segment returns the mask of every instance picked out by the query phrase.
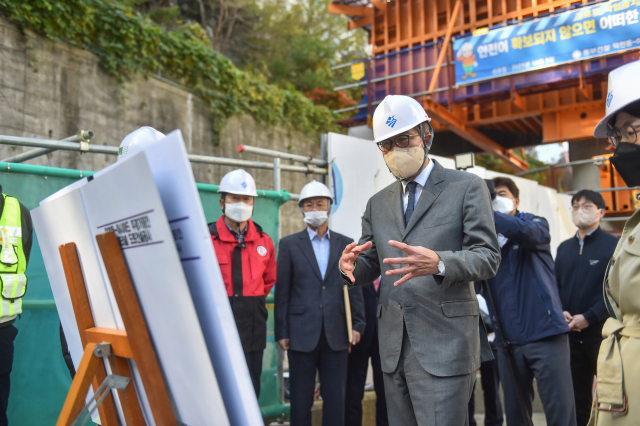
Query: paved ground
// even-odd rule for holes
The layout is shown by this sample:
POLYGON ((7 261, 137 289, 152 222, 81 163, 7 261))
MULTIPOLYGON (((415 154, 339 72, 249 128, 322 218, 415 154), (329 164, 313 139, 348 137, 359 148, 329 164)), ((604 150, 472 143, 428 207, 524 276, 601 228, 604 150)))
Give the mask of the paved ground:
MULTIPOLYGON (((533 413, 533 420, 534 426, 547 426, 546 420, 544 414, 544 413, 533 413)), ((478 426, 484 426, 484 414, 477 414, 474 416, 478 426)), ((281 423, 283 424, 276 423, 272 423, 271 426, 290 426, 290 423, 281 423)), ((504 425, 506 426, 506 421, 504 425)))

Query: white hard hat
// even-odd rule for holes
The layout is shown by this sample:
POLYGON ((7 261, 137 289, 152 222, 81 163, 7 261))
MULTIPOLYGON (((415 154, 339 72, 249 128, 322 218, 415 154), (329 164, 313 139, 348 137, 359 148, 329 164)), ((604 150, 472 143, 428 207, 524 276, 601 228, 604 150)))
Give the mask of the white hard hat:
POLYGON ((137 152, 142 150, 147 146, 164 138, 165 135, 151 127, 144 126, 127 135, 122 141, 119 148, 117 162, 122 158, 126 158, 137 152))
POLYGON ((256 185, 254 180, 251 175, 242 169, 238 169, 228 173, 223 177, 218 190, 219 193, 228 193, 240 195, 246 195, 254 197, 257 197, 256 185))
POLYGON ((374 142, 379 142, 402 133, 413 128, 422 123, 431 121, 421 104, 414 99, 408 96, 396 95, 388 95, 384 99, 377 107, 373 116, 373 124, 374 142))
POLYGON ((301 207, 303 200, 314 197, 325 197, 329 199, 331 204, 333 204, 333 198, 331 193, 327 186, 315 180, 305 185, 302 190, 300 194, 299 204, 301 207))
POLYGON ((595 126, 594 135, 597 138, 603 138, 607 137, 607 123, 615 114, 627 106, 635 102, 640 100, 640 61, 636 61, 615 69, 609 73, 608 82, 608 91, 606 99, 606 116, 595 126))

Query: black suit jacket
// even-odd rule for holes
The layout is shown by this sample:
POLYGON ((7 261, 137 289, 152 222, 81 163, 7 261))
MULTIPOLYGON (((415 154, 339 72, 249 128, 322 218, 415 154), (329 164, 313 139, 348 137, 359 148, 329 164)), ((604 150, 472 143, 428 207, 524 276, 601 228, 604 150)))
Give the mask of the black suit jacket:
MULTIPOLYGON (((330 252, 326 273, 323 281, 307 229, 280 240, 277 262, 277 280, 275 286, 275 341, 288 338, 291 351, 309 352, 315 349, 319 341, 321 331, 324 324, 325 334, 330 347, 334 350, 346 350, 349 346, 343 291, 343 284, 339 271, 338 263, 342 250, 354 240, 330 230, 330 252)), ((365 328, 365 322, 363 298, 361 288, 353 288, 349 290, 353 325, 353 329, 363 334, 365 328)))

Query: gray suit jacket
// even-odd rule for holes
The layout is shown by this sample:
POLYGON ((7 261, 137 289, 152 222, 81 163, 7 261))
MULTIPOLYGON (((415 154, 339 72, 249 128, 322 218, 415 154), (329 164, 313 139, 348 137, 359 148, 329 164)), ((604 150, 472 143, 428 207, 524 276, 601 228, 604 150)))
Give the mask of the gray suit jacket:
POLYGON ((372 241, 373 247, 359 256, 354 273, 356 280, 355 285, 367 285, 382 273, 379 302, 377 310, 382 371, 390 374, 396 369, 401 351, 404 319, 413 350, 422 367, 432 375, 445 376, 468 374, 480 368, 479 308, 472 281, 488 279, 494 276, 498 269, 500 256, 489 192, 484 181, 473 174, 446 169, 432 159, 435 164, 422 192, 409 222, 405 229, 402 199, 402 184, 397 181, 369 199, 362 221, 363 231, 359 245, 372 241), (445 277, 434 275, 415 278, 397 287, 392 286, 401 276, 385 276, 387 270, 405 265, 384 265, 382 259, 407 256, 404 252, 388 245, 389 239, 431 249, 439 255, 445 266, 445 277))

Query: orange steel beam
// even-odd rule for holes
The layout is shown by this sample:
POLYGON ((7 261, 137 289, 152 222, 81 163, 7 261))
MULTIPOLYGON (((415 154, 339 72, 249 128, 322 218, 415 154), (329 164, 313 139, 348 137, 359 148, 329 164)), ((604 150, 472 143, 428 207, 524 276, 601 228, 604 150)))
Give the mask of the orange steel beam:
POLYGON ((348 23, 348 29, 351 30, 358 28, 363 27, 370 24, 373 24, 373 9, 371 8, 366 8, 367 10, 362 18, 355 20, 350 20, 348 23))
POLYGON ((484 151, 501 159, 517 173, 528 170, 528 164, 524 161, 510 153, 503 147, 482 133, 459 118, 445 107, 441 106, 431 99, 424 100, 424 106, 435 119, 446 125, 448 129, 484 151))
POLYGON ((364 16, 369 8, 365 6, 351 6, 347 5, 335 4, 331 3, 328 7, 328 12, 331 14, 340 14, 354 16, 364 16))
POLYGON ((458 17, 458 13, 460 8, 461 0, 456 0, 456 1, 448 26, 447 31, 445 35, 444 42, 438 57, 435 68, 433 76, 432 76, 428 90, 429 93, 432 93, 435 88, 440 71, 442 63, 446 54, 447 53, 454 25, 458 17))
MULTIPOLYGON (((599 101, 594 101, 565 105, 543 108, 529 109, 522 112, 498 115, 487 118, 475 118, 467 123, 476 126, 489 125, 518 119, 529 118, 537 121, 537 117, 547 113, 554 113, 577 108, 581 108, 585 110, 591 110, 595 108, 603 108, 604 100, 599 101)), ((542 125, 542 121, 538 124, 542 125)))
POLYGON ((386 12, 387 8, 387 3, 386 1, 370 0, 370 4, 374 6, 373 7, 384 12, 386 12))
POLYGON ((549 143, 581 140, 593 138, 593 130, 602 117, 605 116, 605 107, 604 102, 596 104, 577 106, 558 111, 546 113, 542 115, 543 129, 543 143, 549 143))

